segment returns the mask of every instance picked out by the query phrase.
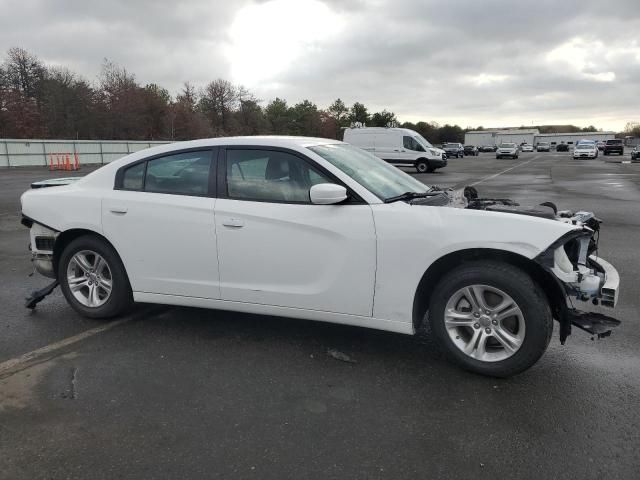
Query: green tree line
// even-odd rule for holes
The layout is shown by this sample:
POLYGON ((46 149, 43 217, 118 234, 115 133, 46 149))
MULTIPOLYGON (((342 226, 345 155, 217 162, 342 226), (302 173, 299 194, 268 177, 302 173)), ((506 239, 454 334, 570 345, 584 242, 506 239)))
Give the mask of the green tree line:
POLYGON ((68 69, 47 65, 35 55, 22 48, 10 48, 0 66, 0 138, 117 139, 144 140, 184 140, 217 136, 270 134, 316 136, 340 139, 344 128, 357 123, 369 126, 402 126, 415 129, 432 142, 463 141, 464 130, 460 127, 426 122, 400 124, 394 113, 386 110, 371 112, 363 103, 357 102, 348 107, 339 97, 325 109, 307 99, 292 105, 280 97, 265 103, 246 88, 218 78, 199 88, 186 81, 178 95, 172 96, 166 88, 154 83, 143 85, 138 82, 135 75, 124 68, 105 59, 97 80, 92 83, 68 69))

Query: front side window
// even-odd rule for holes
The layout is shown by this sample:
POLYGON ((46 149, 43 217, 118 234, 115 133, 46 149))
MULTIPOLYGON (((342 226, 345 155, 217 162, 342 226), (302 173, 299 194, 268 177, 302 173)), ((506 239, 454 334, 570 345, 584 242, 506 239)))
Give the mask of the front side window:
POLYGON ((309 191, 312 186, 321 183, 334 183, 302 159, 289 153, 267 150, 253 150, 229 149, 226 153, 227 194, 230 199, 277 202, 310 203, 309 191))
POLYGON ((413 137, 409 136, 403 136, 403 142, 404 148, 415 151, 425 151, 424 149, 413 137))
POLYGON ((137 164, 125 170, 123 177, 122 188, 129 190, 137 190, 149 192, 189 195, 208 195, 211 160, 211 151, 201 151, 180 153, 161 157, 137 164))

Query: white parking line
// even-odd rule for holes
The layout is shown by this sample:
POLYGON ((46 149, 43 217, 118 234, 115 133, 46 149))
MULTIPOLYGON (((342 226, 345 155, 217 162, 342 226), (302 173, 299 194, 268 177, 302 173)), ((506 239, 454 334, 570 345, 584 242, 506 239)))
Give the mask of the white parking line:
POLYGON ((505 173, 521 166, 529 163, 535 159, 531 159, 526 161, 525 161, 518 164, 502 171, 482 178, 476 182, 469 184, 469 186, 474 186, 497 177, 505 173))
POLYGON ((4 362, 0 364, 0 377, 8 373, 12 373, 25 367, 63 348, 93 336, 134 320, 137 316, 127 318, 111 322, 101 326, 93 328, 76 335, 64 339, 45 346, 4 362))

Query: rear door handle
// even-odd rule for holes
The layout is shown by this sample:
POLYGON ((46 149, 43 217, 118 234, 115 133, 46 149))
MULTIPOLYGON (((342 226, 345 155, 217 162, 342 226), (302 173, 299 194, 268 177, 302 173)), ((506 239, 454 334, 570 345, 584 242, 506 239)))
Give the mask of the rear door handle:
POLYGON ((110 208, 110 212, 118 215, 122 215, 126 214, 128 210, 127 207, 119 207, 121 206, 115 207, 115 206, 110 208))
POLYGON ((244 222, 242 219, 236 218, 227 218, 222 221, 223 226, 234 228, 241 228, 244 226, 244 222))

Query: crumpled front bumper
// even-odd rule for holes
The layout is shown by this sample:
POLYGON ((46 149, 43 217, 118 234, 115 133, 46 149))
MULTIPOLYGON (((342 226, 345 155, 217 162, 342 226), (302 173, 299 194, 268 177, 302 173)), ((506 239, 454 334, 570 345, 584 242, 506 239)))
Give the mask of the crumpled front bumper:
POLYGON ((600 288, 599 298, 602 305, 613 308, 615 307, 618 299, 620 280, 618 272, 610 263, 599 257, 592 255, 589 258, 592 265, 599 269, 604 276, 604 281, 600 288))
POLYGON ((599 338, 609 336, 614 328, 619 325, 620 321, 602 313, 581 310, 575 307, 574 300, 588 306, 588 301, 595 305, 599 304, 605 307, 614 308, 618 300, 620 285, 620 277, 615 267, 605 260, 594 254, 588 255, 589 245, 592 236, 587 230, 572 232, 557 241, 544 252, 535 259, 555 280, 563 293, 565 301, 556 306, 555 317, 560 322, 560 340, 562 344, 571 333, 571 325, 575 326, 599 338), (564 247, 571 241, 577 241, 579 247, 576 256, 570 259, 564 247))

